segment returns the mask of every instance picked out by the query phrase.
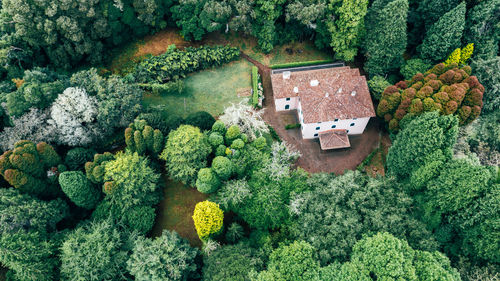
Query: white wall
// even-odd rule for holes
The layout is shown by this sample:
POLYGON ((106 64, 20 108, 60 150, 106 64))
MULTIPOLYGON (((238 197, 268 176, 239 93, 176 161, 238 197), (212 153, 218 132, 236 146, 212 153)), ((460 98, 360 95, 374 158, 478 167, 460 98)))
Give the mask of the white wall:
POLYGON ((298 97, 290 97, 290 100, 288 101, 287 102, 286 98, 279 99, 275 99, 275 103, 276 111, 281 111, 297 109, 298 101, 298 97), (286 105, 289 105, 289 109, 285 109, 286 105))
MULTIPOLYGON (((344 129, 348 130, 348 135, 362 134, 370 118, 367 117, 365 118, 352 119, 333 121, 317 123, 311 123, 305 124, 301 121, 302 129, 302 135, 304 139, 318 138, 314 135, 322 131, 333 129, 344 129), (354 126, 350 125, 354 122, 354 126), (335 124, 335 128, 331 127, 335 124), (315 129, 319 126, 319 130, 315 129)), ((302 120, 300 114, 299 115, 299 120, 302 120)))

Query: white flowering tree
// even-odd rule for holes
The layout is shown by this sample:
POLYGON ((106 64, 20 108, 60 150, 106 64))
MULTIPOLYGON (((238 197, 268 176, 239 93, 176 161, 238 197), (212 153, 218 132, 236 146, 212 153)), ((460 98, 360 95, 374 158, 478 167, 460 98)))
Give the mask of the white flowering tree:
POLYGON ((224 114, 220 116, 220 120, 227 126, 238 125, 240 128, 241 132, 247 134, 250 141, 251 141, 261 136, 265 133, 269 133, 269 130, 266 124, 261 117, 264 112, 264 110, 255 111, 251 106, 246 103, 246 101, 243 101, 238 104, 233 104, 225 109, 224 114))
POLYGON ((278 181, 284 177, 286 177, 290 175, 291 164, 295 162, 300 156, 300 152, 292 149, 286 142, 282 141, 283 142, 274 142, 271 147, 271 154, 269 160, 265 164, 264 169, 268 172, 271 179, 278 181))
POLYGON ((89 96, 85 90, 80 88, 70 87, 65 90, 54 102, 51 108, 51 118, 50 122, 54 124, 58 132, 57 143, 72 146, 83 146, 89 144, 98 137, 98 127, 96 118, 98 113, 97 108, 97 101, 95 97, 89 96))

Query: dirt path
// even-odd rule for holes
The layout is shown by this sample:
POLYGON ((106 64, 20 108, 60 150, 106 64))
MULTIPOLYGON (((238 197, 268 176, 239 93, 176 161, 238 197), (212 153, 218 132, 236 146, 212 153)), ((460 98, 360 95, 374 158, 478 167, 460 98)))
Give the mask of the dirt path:
POLYGON ((372 118, 368 124, 363 134, 356 136, 350 136, 351 148, 326 151, 321 150, 318 140, 303 140, 299 129, 286 130, 284 125, 298 123, 295 111, 283 112, 276 112, 275 107, 271 79, 271 69, 246 55, 242 51, 241 56, 258 67, 262 80, 265 99, 263 103, 265 110, 263 115, 263 119, 276 130, 280 138, 296 149, 299 150, 302 156, 297 160, 297 165, 309 172, 313 173, 324 172, 332 172, 336 174, 342 174, 346 169, 353 170, 374 150, 379 147, 381 136, 380 138, 381 125, 377 118, 372 118))

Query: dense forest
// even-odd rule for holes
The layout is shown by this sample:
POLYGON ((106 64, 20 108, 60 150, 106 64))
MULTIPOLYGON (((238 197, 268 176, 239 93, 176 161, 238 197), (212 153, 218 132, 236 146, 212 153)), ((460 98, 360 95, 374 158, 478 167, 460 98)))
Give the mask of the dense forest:
MULTIPOLYGON (((500 0, 22 0, 1 0, 0 13, 0 267, 6 280, 343 280, 499 280, 500 269, 500 0), (198 72, 215 70, 246 57, 242 48, 202 44, 212 34, 232 34, 240 38, 255 38, 257 51, 263 56, 289 42, 312 42, 316 49, 328 52, 332 59, 362 67, 374 102, 381 135, 389 136, 391 145, 384 157, 383 174, 370 175, 361 167, 371 160, 369 156, 356 170, 347 170, 342 174, 308 172, 295 163, 302 155, 287 143, 263 119, 264 110, 252 107, 252 102, 226 105, 220 116, 201 110, 182 116, 157 107, 144 106, 144 96, 179 97, 186 88, 186 78, 198 72), (199 245, 168 228, 153 234, 170 182, 177 182, 206 199, 197 202, 188 220, 179 223, 194 226, 199 245), (163 54, 142 58, 123 74, 106 70, 114 53, 124 45, 172 28, 193 45, 182 49, 170 44, 163 54)), ((253 68, 253 88, 263 92, 260 74, 253 68)), ((206 95, 214 94, 208 85, 206 95)))

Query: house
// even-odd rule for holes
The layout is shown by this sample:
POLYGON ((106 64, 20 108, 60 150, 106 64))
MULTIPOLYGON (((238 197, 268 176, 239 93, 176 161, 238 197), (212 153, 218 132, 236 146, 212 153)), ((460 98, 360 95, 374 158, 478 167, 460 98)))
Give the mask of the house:
POLYGON ((370 118, 375 116, 375 112, 365 77, 361 75, 358 69, 351 68, 343 65, 325 65, 314 67, 304 67, 274 70, 271 75, 276 111, 297 110, 298 118, 301 125, 301 131, 303 139, 312 139, 319 138, 322 149, 331 149, 345 147, 350 147, 348 135, 362 134, 370 118))

